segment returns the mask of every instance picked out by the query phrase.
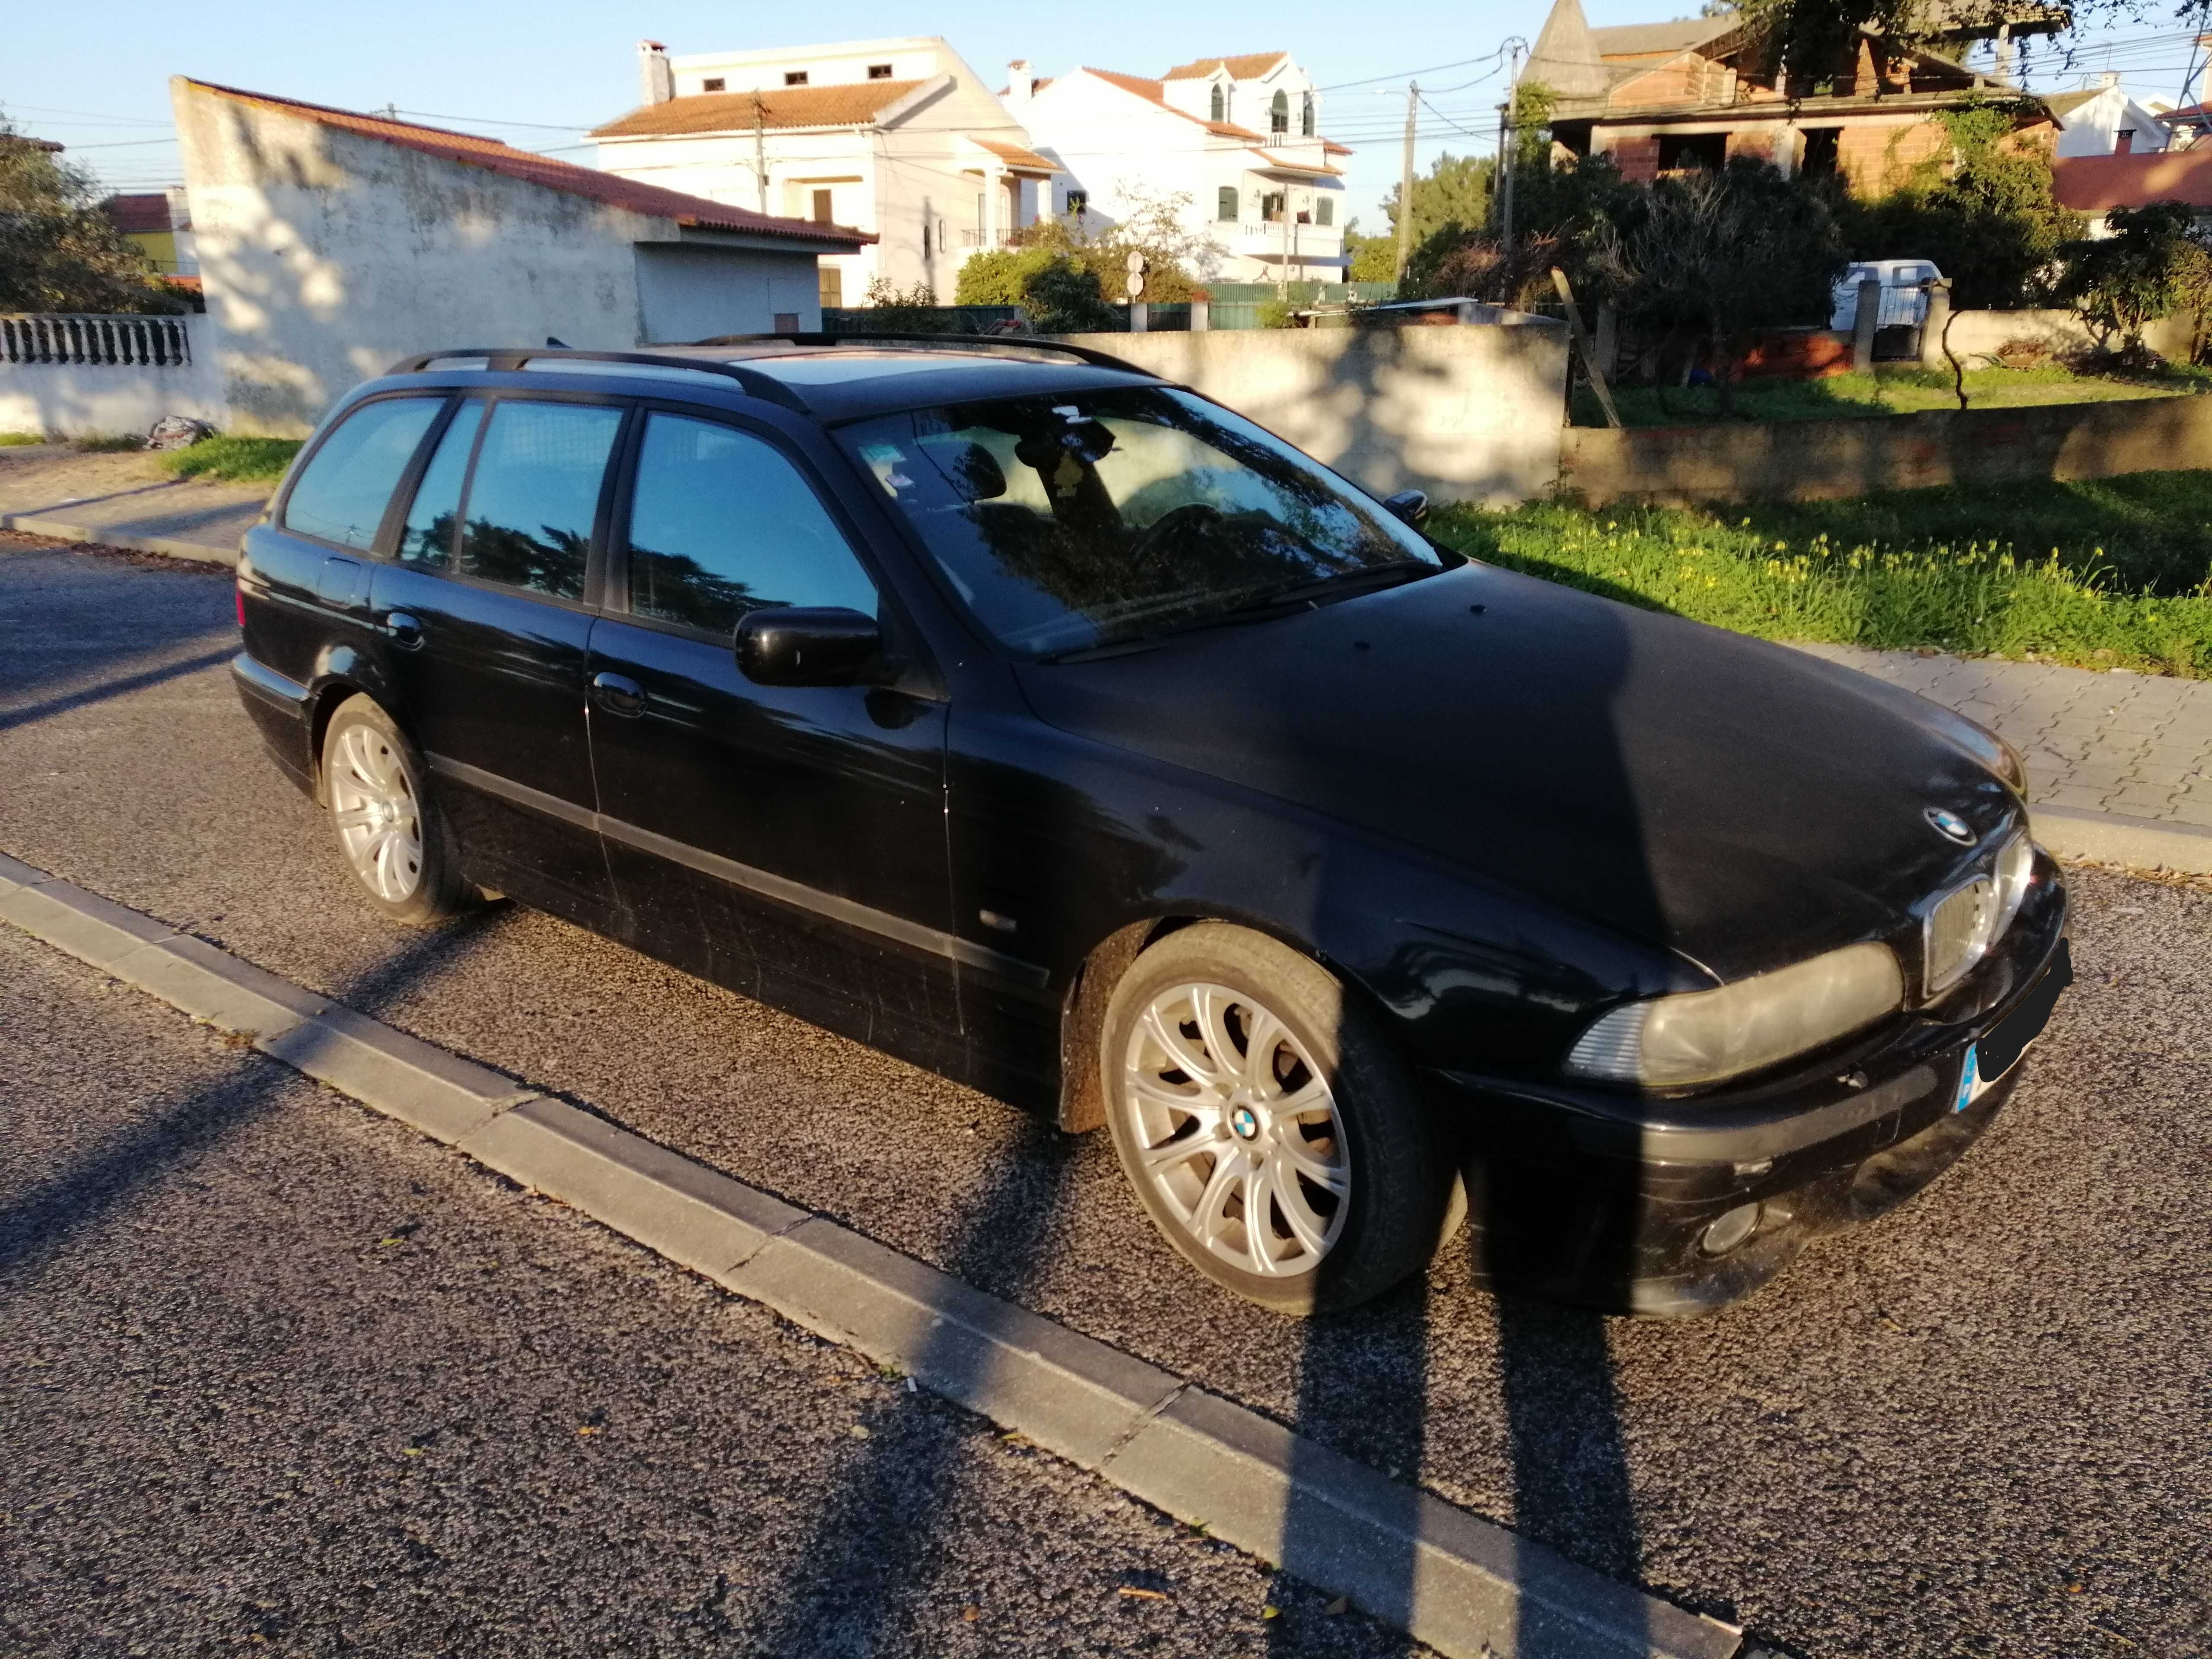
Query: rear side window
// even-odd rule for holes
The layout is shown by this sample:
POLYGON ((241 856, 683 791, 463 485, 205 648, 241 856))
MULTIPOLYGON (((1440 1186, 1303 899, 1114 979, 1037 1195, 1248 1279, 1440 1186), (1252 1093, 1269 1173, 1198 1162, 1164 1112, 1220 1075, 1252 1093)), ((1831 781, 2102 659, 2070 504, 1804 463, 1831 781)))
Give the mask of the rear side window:
POLYGON ((482 419, 483 404, 472 399, 463 404, 447 428, 420 483, 403 531, 398 551, 401 562, 441 570, 449 563, 469 459, 482 419))
POLYGON ((501 400, 491 413, 471 480, 459 554, 461 574, 572 601, 582 599, 589 550, 605 467, 623 416, 619 408, 501 400))
POLYGON ((441 398, 403 398, 373 401, 353 412, 319 445, 287 498, 285 528, 306 535, 357 549, 371 549, 392 494, 424 434, 442 406, 441 398))
POLYGON ((766 605, 841 606, 877 614, 877 591, 840 530, 793 465, 768 442, 726 426, 661 412, 648 416, 640 453, 629 537, 629 608, 635 614, 726 635, 750 610, 766 605))

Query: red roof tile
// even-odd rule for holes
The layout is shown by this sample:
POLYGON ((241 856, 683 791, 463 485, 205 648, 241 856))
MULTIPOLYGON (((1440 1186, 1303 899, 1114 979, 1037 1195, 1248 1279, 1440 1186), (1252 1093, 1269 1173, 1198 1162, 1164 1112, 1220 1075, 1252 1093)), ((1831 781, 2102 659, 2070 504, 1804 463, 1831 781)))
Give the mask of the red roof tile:
POLYGON ((969 139, 1015 168, 1054 173, 1061 170, 1054 162, 1036 152, 1019 146, 969 134, 969 139))
POLYGON ((1206 78, 1218 68, 1225 68, 1232 78, 1237 80, 1256 79, 1289 55, 1282 51, 1206 58, 1170 69, 1162 79, 1168 81, 1206 78))
POLYGON ((125 234, 151 234, 173 230, 168 198, 165 192, 147 193, 120 194, 111 197, 101 205, 110 220, 125 234))
POLYGON ((1163 82, 1087 67, 1087 73, 1155 104, 1172 113, 1206 127, 1212 135, 1265 144, 1266 137, 1254 131, 1232 124, 1203 119, 1165 103, 1163 82))
POLYGON ((594 137, 624 137, 751 131, 756 125, 756 103, 759 109, 759 125, 767 129, 866 126, 874 121, 880 112, 925 84, 921 80, 872 82, 687 95, 641 107, 592 131, 594 137))
POLYGON ((2139 206, 2171 200, 2199 208, 2212 208, 2212 147, 2194 147, 2187 150, 2056 158, 2052 164, 2053 192, 2060 204, 2076 212, 2101 213, 2114 208, 2139 206))
POLYGON ((682 226, 769 234, 848 250, 877 240, 872 234, 849 228, 765 215, 645 184, 514 148, 495 140, 191 80, 194 88, 465 165, 478 167, 526 182, 648 216, 668 219, 682 226))

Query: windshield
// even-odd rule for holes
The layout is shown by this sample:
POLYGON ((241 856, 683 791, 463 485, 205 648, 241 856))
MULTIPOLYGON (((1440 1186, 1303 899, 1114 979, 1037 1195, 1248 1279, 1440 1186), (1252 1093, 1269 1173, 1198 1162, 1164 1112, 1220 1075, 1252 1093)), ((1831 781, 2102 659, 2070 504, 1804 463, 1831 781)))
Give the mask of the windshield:
POLYGON ((1230 617, 1434 572, 1444 559, 1408 526, 1287 444, 1224 410, 1186 392, 1148 387, 948 405, 854 422, 837 434, 896 503, 975 616, 1001 644, 1036 658, 1117 645, 1230 617))

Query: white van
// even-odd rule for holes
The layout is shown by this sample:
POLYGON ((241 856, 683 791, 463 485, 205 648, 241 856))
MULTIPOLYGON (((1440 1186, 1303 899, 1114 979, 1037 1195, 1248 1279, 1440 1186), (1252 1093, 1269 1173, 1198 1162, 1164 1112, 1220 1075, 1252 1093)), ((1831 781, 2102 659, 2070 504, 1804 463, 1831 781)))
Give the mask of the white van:
POLYGON ((1859 283, 1869 278, 1881 283, 1881 291, 1876 327, 1918 326, 1924 321, 1928 301, 1924 285, 1942 277, 1936 265, 1924 259, 1892 259, 1851 263, 1833 284, 1831 329, 1849 332, 1855 325, 1859 283))

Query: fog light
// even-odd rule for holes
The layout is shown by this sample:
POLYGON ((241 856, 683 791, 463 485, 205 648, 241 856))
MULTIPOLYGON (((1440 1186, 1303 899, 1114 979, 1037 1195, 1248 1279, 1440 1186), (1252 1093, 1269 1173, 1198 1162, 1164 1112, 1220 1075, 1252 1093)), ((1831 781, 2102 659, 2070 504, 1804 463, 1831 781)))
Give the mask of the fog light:
POLYGON ((1743 1243, 1755 1231, 1761 1214, 1761 1206, 1755 1202, 1731 1209, 1710 1224, 1700 1238, 1700 1248, 1704 1253, 1714 1256, 1723 1255, 1743 1243))

